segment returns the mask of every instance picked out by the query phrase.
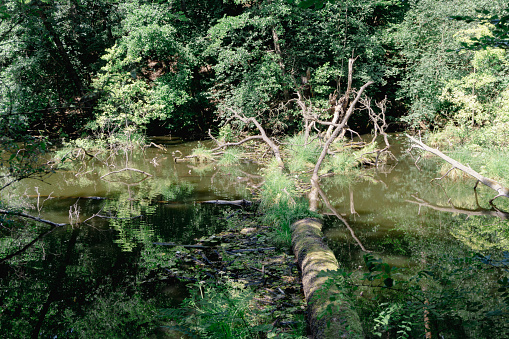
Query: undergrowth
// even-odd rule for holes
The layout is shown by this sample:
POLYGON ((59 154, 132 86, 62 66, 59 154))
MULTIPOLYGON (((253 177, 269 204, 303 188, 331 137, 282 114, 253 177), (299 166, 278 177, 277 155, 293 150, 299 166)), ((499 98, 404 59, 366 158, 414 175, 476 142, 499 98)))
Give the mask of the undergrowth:
MULTIPOLYGON (((280 332, 274 325, 271 314, 255 303, 252 290, 243 283, 227 279, 215 281, 199 282, 191 285, 190 297, 185 299, 181 307, 176 309, 165 309, 160 312, 161 319, 165 321, 171 320, 170 324, 163 326, 172 332, 180 333, 189 338, 222 338, 226 339, 237 338, 241 339, 270 338, 286 338, 305 339, 302 335, 303 328, 297 327, 293 333, 280 332)), ((300 319, 299 323, 304 323, 304 319, 300 319)))

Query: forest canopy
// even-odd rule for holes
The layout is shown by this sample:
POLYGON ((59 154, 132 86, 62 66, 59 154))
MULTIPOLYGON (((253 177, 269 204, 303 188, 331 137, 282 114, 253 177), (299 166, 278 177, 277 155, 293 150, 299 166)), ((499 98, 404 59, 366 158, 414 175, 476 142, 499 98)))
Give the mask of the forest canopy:
MULTIPOLYGON (((144 134, 170 134, 202 139, 209 128, 216 130, 231 118, 228 108, 239 110, 247 116, 256 117, 274 133, 296 133, 304 127, 295 101, 299 94, 326 118, 338 92, 344 91, 347 81, 348 58, 356 58, 354 88, 374 80, 368 94, 376 99, 387 97, 390 104, 387 118, 393 129, 414 128, 431 130, 453 124, 457 126, 469 125, 502 134, 507 122, 506 102, 507 57, 503 42, 507 39, 506 6, 500 1, 410 1, 392 0, 375 2, 364 0, 332 1, 243 1, 153 1, 131 0, 122 2, 79 0, 65 1, 2 1, 0 32, 0 126, 5 137, 17 139, 27 134, 62 138, 94 135, 98 138, 109 138, 126 130, 144 134)), ((359 113, 350 122, 361 130, 366 128, 366 119, 359 113)))

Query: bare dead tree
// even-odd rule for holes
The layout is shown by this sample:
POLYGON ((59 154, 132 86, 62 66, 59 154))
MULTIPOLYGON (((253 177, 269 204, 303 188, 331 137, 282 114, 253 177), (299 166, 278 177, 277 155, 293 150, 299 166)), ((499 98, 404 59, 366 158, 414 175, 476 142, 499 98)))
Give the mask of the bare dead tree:
POLYGON ((319 170, 324 159, 328 152, 329 147, 335 140, 346 125, 350 117, 353 113, 355 108, 363 93, 367 87, 374 83, 373 81, 367 81, 358 91, 355 98, 350 104, 347 111, 340 124, 335 125, 334 124, 335 128, 333 132, 326 142, 322 149, 322 151, 315 165, 311 179, 312 186, 311 191, 309 195, 310 205, 310 210, 315 211, 317 210, 318 194, 318 187, 317 187, 319 179, 318 174, 319 170))
POLYGON ((371 98, 365 97, 360 99, 360 103, 367 112, 371 122, 373 123, 373 137, 371 143, 374 143, 379 135, 383 136, 385 146, 381 149, 377 149, 373 151, 365 153, 364 155, 369 154, 376 153, 375 167, 378 167, 379 161, 380 156, 385 153, 393 159, 397 161, 397 158, 389 151, 390 145, 386 131, 388 126, 385 115, 387 107, 387 96, 381 101, 374 103, 379 110, 378 114, 373 108, 371 102, 371 98))

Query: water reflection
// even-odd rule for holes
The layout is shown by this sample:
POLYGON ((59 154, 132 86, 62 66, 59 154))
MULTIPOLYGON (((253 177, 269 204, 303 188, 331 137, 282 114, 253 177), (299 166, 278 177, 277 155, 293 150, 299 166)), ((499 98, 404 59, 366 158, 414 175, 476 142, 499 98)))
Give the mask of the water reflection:
POLYGON ((44 337, 144 337, 155 335, 154 330, 158 326, 157 309, 175 306, 186 294, 182 284, 169 276, 166 270, 176 265, 176 258, 172 253, 180 249, 158 246, 157 242, 194 243, 196 238, 219 232, 225 228, 226 222, 222 217, 222 209, 213 205, 200 204, 199 201, 215 199, 242 199, 249 194, 241 173, 256 172, 256 167, 247 163, 225 168, 188 163, 176 163, 171 153, 189 153, 193 145, 176 144, 165 149, 155 147, 138 154, 125 154, 107 160, 88 157, 68 165, 43 182, 26 180, 8 192, 3 193, 24 198, 23 206, 31 206, 30 214, 68 226, 58 227, 29 222, 26 226, 1 219, 0 258, 0 302, 2 306, 0 329, 2 336, 15 338, 44 337))
MULTIPOLYGON (((419 168, 415 166, 413 158, 404 153, 406 146, 406 140, 394 137, 392 150, 397 156, 399 161, 391 168, 386 168, 383 172, 373 169, 360 175, 354 174, 346 178, 338 176, 322 180, 322 187, 333 206, 347 222, 366 249, 373 251, 390 263, 402 267, 409 267, 419 262, 420 253, 450 253, 455 252, 460 256, 471 251, 493 252, 500 255, 501 251, 508 250, 509 226, 507 219, 509 207, 507 201, 499 201, 500 209, 494 209, 488 204, 493 195, 489 189, 481 187, 474 191, 475 180, 453 180, 446 178, 440 181, 430 181, 435 177, 441 163, 433 158, 421 159, 419 168)), ((362 257, 364 253, 344 223, 333 217, 327 217, 324 232, 340 261, 354 269, 363 264, 362 257)))
MULTIPOLYGON (((257 167, 247 163, 224 167, 213 164, 175 162, 174 158, 188 154, 196 144, 183 144, 170 139, 153 141, 160 144, 164 141, 165 149, 153 147, 136 154, 121 155, 117 158, 99 159, 87 157, 50 177, 44 182, 27 180, 5 194, 12 196, 25 197, 24 206, 32 205, 32 215, 59 223, 69 223, 69 213, 74 217, 72 225, 61 227, 30 223, 25 227, 1 220, 0 257, 6 259, 0 262, 0 302, 2 306, 0 332, 7 337, 147 337, 157 325, 156 309, 169 306, 186 295, 165 271, 177 263, 172 253, 183 249, 156 245, 162 242, 193 244, 196 238, 221 231, 225 226, 220 207, 198 203, 205 200, 249 198, 249 187, 258 185, 257 167)), ((350 226, 357 239, 336 217, 326 215, 325 236, 338 258, 347 268, 356 269, 363 264, 361 244, 392 265, 406 267, 421 265, 423 256, 429 260, 444 254, 460 257, 472 250, 494 255, 509 248, 509 231, 507 213, 491 209, 488 202, 492 195, 489 189, 479 188, 477 195, 471 190, 475 182, 445 180, 430 185, 438 165, 432 158, 421 163, 421 170, 414 166, 412 158, 404 155, 404 141, 395 139, 402 146, 392 148, 399 161, 389 166, 360 173, 322 179, 322 189, 334 209, 350 226)), ((499 207, 508 211, 507 202, 501 201, 499 207)))

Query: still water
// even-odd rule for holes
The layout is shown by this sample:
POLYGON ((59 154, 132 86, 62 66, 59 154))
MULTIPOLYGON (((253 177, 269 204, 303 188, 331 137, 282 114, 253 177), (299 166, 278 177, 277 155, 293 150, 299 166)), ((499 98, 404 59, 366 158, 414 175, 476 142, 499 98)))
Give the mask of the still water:
MULTIPOLYGON (((191 152, 198 143, 182 143, 169 138, 161 138, 153 141, 164 148, 152 147, 137 155, 127 152, 114 159, 82 154, 79 165, 58 171, 43 182, 27 180, 8 192, 8 199, 39 218, 72 225, 64 227, 35 224, 22 230, 9 228, 10 224, 3 224, 0 258, 5 258, 21 249, 15 256, 0 262, 2 316, 0 320, 0 332, 12 338, 37 337, 47 338, 70 337, 128 337, 135 333, 153 333, 150 329, 159 309, 177 305, 186 294, 185 288, 166 272, 174 264, 168 249, 154 244, 158 242, 174 242, 178 244, 194 244, 198 238, 222 231, 226 226, 225 215, 232 212, 223 207, 199 203, 206 200, 251 198, 249 188, 260 183, 257 167, 240 159, 235 166, 175 161, 191 152)), ((426 159, 415 166, 412 158, 404 152, 406 145, 404 138, 396 135, 392 138, 394 154, 398 160, 377 169, 323 179, 322 186, 332 205, 344 218, 351 230, 335 217, 327 216, 324 231, 329 244, 345 267, 355 269, 363 265, 363 254, 351 231, 364 246, 391 264, 400 267, 411 267, 442 253, 457 253, 507 250, 509 242, 507 221, 496 217, 480 215, 493 212, 488 204, 492 192, 480 187, 477 197, 472 189, 475 182, 467 180, 455 181, 446 179, 431 183, 441 165, 438 161, 426 159)), ((331 214, 324 204, 322 213, 331 214)))

